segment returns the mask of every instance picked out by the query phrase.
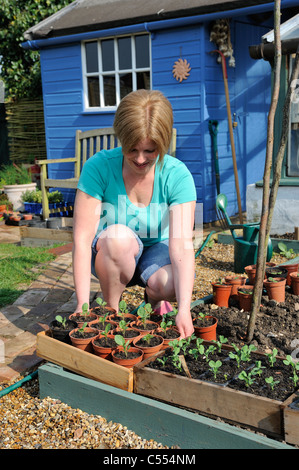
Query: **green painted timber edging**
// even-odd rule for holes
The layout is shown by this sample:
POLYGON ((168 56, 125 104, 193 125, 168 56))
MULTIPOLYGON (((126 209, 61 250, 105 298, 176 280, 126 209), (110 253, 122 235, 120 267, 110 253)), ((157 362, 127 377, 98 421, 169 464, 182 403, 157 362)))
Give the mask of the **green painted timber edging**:
POLYGON ((136 433, 144 439, 152 439, 166 446, 177 446, 181 449, 293 449, 293 447, 255 433, 184 410, 143 396, 121 390, 67 371, 53 363, 47 363, 39 367, 38 371, 41 399, 48 397, 58 399, 74 408, 78 408, 90 414, 100 415, 110 421, 120 423, 136 433))
MULTIPOLYGON (((286 245, 287 249, 288 250, 293 249, 296 254, 299 254, 299 240, 293 240, 285 239, 273 238, 271 237, 273 247, 273 251, 279 253, 280 251, 278 247, 278 243, 282 242, 286 245)), ((233 238, 231 234, 227 233, 218 233, 217 237, 218 241, 218 243, 227 244, 233 244, 233 238)))

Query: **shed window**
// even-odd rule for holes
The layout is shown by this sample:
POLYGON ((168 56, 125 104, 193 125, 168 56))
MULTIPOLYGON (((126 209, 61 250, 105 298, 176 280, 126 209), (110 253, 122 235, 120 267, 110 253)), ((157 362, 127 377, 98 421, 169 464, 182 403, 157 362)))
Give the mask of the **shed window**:
POLYGON ((91 41, 83 43, 83 65, 85 96, 85 106, 87 110, 92 110, 106 108, 115 108, 123 97, 130 92, 141 88, 150 89, 151 85, 150 54, 150 38, 148 34, 138 34, 140 35, 125 36, 91 41))

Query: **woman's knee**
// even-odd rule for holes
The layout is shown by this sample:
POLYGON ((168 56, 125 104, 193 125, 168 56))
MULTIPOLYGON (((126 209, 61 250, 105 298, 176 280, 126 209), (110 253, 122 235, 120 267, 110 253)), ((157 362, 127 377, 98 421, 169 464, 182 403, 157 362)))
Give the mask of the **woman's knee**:
POLYGON ((162 296, 167 293, 169 295, 174 292, 174 286, 172 269, 171 265, 167 265, 160 268, 153 274, 149 278, 147 284, 148 288, 152 291, 162 296))
POLYGON ((138 242, 135 235, 130 228, 120 224, 116 224, 110 226, 102 233, 97 242, 97 251, 100 251, 111 258, 118 259, 121 257, 133 256, 134 257, 138 254, 139 248, 138 242))

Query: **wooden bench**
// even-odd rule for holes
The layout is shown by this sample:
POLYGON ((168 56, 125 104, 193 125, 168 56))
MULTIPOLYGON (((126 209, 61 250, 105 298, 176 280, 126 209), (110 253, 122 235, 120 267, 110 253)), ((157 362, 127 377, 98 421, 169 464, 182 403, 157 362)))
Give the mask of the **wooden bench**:
MULTIPOLYGON (((71 158, 50 159, 38 160, 37 162, 41 167, 41 182, 43 219, 47 219, 50 213, 55 212, 55 208, 50 211, 47 192, 51 188, 57 188, 76 189, 82 168, 87 159, 101 150, 106 149, 112 149, 121 145, 115 135, 113 128, 103 128, 85 131, 78 130, 76 131, 75 152, 75 156, 71 158), (74 177, 65 179, 56 179, 48 177, 48 165, 55 164, 62 164, 65 163, 74 163, 74 177)), ((176 147, 176 129, 173 129, 171 144, 169 150, 169 154, 175 157, 176 147)))

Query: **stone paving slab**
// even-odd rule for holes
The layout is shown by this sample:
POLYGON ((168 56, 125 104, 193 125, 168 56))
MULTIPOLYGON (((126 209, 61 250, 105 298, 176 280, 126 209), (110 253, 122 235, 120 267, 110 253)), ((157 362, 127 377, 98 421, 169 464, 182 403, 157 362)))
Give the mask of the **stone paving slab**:
POLYGON ((12 304, 14 305, 9 305, 1 308, 0 313, 0 329, 6 325, 8 323, 14 322, 15 321, 19 318, 25 315, 31 309, 22 305, 18 305, 12 304))
MULTIPOLYGON (((58 256, 50 265, 13 304, 0 309, 0 342, 4 349, 4 359, 0 357, 0 383, 16 379, 28 369, 41 363, 42 359, 36 355, 36 336, 38 332, 47 330, 50 323, 58 313, 67 316, 73 312, 77 304, 76 296, 74 291, 71 261, 72 261, 71 252, 58 256)), ((101 294, 98 280, 91 275, 90 304, 101 294)))
POLYGON ((37 305, 48 295, 49 291, 48 289, 35 289, 30 288, 25 292, 14 302, 13 306, 22 305, 27 307, 30 306, 35 306, 37 305))

